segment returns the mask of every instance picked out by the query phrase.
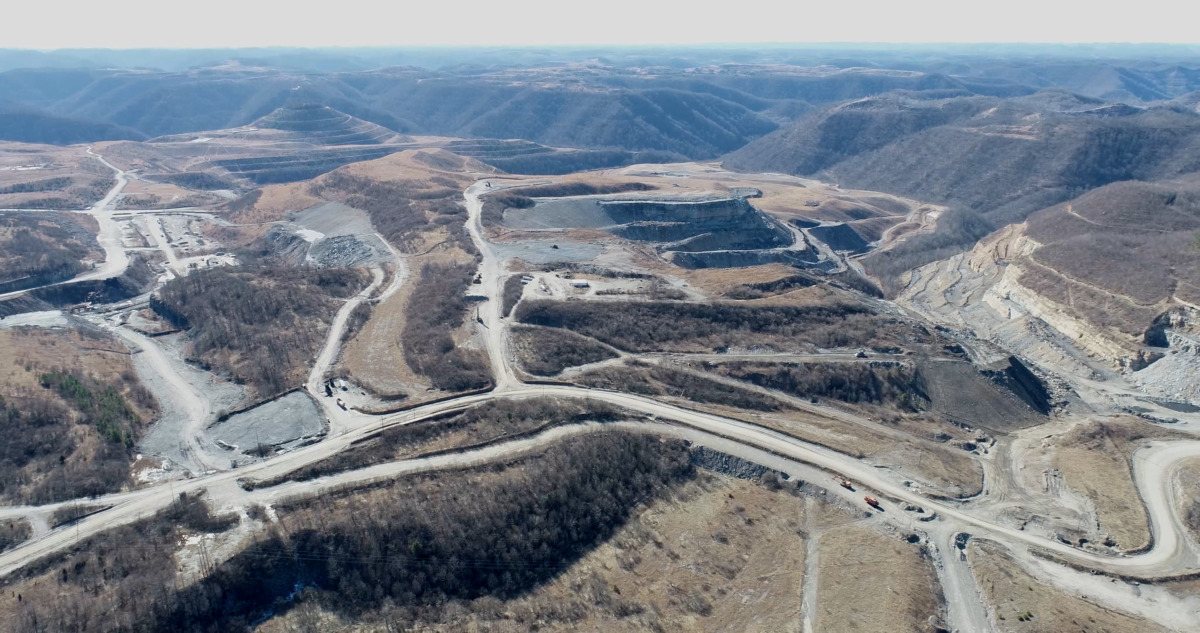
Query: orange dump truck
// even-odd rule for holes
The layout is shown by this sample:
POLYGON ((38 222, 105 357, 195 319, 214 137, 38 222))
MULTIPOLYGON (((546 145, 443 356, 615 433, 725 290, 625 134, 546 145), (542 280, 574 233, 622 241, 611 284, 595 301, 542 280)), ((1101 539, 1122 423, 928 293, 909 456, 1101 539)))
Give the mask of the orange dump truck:
POLYGON ((864 497, 864 499, 867 504, 877 509, 881 507, 878 500, 869 496, 864 497))

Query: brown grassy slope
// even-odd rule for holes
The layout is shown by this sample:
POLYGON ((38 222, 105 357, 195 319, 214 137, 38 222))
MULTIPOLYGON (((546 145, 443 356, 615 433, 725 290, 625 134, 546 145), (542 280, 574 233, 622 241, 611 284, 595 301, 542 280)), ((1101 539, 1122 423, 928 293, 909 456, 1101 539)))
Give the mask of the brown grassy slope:
POLYGON ((944 600, 930 561, 921 551, 921 546, 907 543, 894 536, 887 536, 866 527, 857 526, 827 531, 820 539, 820 559, 815 629, 822 631, 902 631, 933 633, 936 629, 930 619, 944 620, 944 600))
POLYGON ((85 385, 86 397, 96 397, 108 387, 131 408, 131 439, 138 438, 157 410, 154 399, 137 381, 127 348, 107 335, 84 329, 45 330, 26 328, 0 331, 0 397, 5 398, 0 410, 0 432, 6 437, 0 462, 0 498, 13 503, 29 502, 40 503, 117 490, 131 484, 128 473, 133 451, 115 438, 107 438, 91 417, 74 401, 41 384, 43 374, 62 370, 76 376, 85 385))
MULTIPOLYGON (((475 162, 440 150, 406 151, 378 160, 350 165, 313 181, 311 188, 325 198, 367 210, 376 229, 398 248, 409 254, 406 261, 411 276, 398 291, 377 307, 361 330, 347 345, 336 370, 380 396, 415 398, 431 387, 455 389, 455 385, 476 382, 447 380, 443 365, 413 356, 415 340, 428 334, 428 328, 415 327, 408 317, 413 296, 420 292, 450 299, 456 297, 457 287, 434 288, 431 281, 422 289, 422 272, 427 266, 474 267, 474 247, 464 230, 466 212, 461 193, 471 181, 468 171, 483 168, 475 162)), ((459 342, 467 336, 462 319, 447 319, 430 325, 459 342)), ((458 356, 477 356, 468 350, 458 356)))
POLYGON ((1066 484, 1088 498, 1095 507, 1101 530, 1110 533, 1122 549, 1133 550, 1149 545, 1150 533, 1145 508, 1133 480, 1131 466, 1133 452, 1146 440, 1179 436, 1131 416, 1106 420, 1099 420, 1080 425, 1054 442, 1059 448, 1055 464, 1062 472, 1066 484))
POLYGON ((59 209, 79 209, 86 208, 102 198, 115 183, 112 170, 87 155, 81 146, 64 147, 8 142, 0 142, 0 208, 59 209))
POLYGON ((1158 184, 1123 181, 1097 189, 1071 201, 1040 211, 1029 218, 1026 234, 1041 245, 1024 266, 1021 282, 1094 324, 1115 329, 1132 336, 1139 336, 1156 316, 1172 305, 1174 296, 1192 302, 1200 300, 1200 251, 1196 237, 1200 227, 1200 182, 1193 180, 1158 184))
POLYGON ((1179 506, 1182 510, 1185 522, 1195 539, 1200 542, 1200 460, 1193 460, 1186 463, 1184 467, 1180 469, 1178 492, 1182 498, 1179 506))
POLYGON ((338 202, 367 211, 375 228, 395 246, 409 253, 420 253, 421 234, 446 226, 453 237, 458 235, 466 216, 462 201, 463 190, 474 180, 471 172, 488 170, 484 165, 441 150, 409 150, 375 160, 351 164, 305 182, 267 186, 252 205, 233 214, 234 222, 259 222, 283 219, 287 213, 328 201, 338 202))
MULTIPOLYGON (((532 630, 555 632, 715 631, 764 633, 799 629, 805 565, 805 538, 802 532, 810 517, 836 525, 845 522, 845 516, 817 502, 809 511, 803 499, 747 481, 701 472, 695 481, 682 486, 671 497, 650 502, 621 530, 548 583, 520 597, 504 601, 488 598, 456 603, 407 621, 418 631, 491 631, 509 633, 532 630)), ((284 633, 306 622, 319 629, 377 633, 388 631, 388 611, 352 617, 316 608, 294 610, 262 625, 261 633, 284 633)))

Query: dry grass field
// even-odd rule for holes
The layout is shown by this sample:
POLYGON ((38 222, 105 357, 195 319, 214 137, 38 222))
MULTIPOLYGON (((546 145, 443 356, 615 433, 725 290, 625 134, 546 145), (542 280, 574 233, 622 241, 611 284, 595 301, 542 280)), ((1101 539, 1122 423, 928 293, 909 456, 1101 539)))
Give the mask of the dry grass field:
POLYGON ((79 146, 64 147, 6 142, 0 142, 0 208, 67 209, 83 209, 101 199, 114 184, 113 172, 95 159, 87 155, 84 148, 79 146))
MULTIPOLYGON (((340 178, 349 177, 349 182, 376 183, 407 186, 415 190, 431 190, 437 187, 456 188, 454 195, 460 202, 462 191, 473 179, 467 174, 486 171, 487 167, 475 161, 457 156, 441 150, 427 149, 405 151, 374 160, 355 163, 308 181, 266 186, 261 189, 262 193, 252 207, 232 214, 231 221, 242 223, 265 222, 284 219, 289 212, 296 211, 327 201, 342 202, 355 207, 352 196, 359 192, 328 185, 338 183, 340 178)), ((403 200, 389 200, 399 209, 403 200)))
POLYGON ((174 184, 135 178, 130 181, 123 190, 117 207, 123 209, 160 209, 186 207, 210 207, 224 201, 222 197, 193 190, 174 184))
POLYGON ((18 328, 0 330, 0 385, 7 389, 20 389, 38 387, 38 372, 76 368, 89 376, 106 383, 119 383, 132 372, 129 350, 116 340, 95 330, 63 329, 18 328))
POLYGON ((1193 539, 1200 543, 1200 460, 1192 460, 1185 463, 1179 472, 1178 484, 1176 488, 1178 496, 1178 503, 1186 524, 1191 532, 1193 539))
POLYGON ((886 535, 863 525, 825 531, 820 540, 820 560, 818 580, 816 631, 851 631, 872 632, 895 631, 933 633, 936 629, 934 622, 944 620, 943 598, 930 560, 923 555, 919 545, 906 543, 897 536, 886 535))
MULTIPOLYGON (((463 170, 482 169, 476 162, 437 150, 418 150, 399 153, 374 161, 354 164, 315 180, 309 187, 329 199, 366 208, 376 228, 399 249, 409 254, 405 259, 410 276, 397 292, 375 306, 369 319, 345 348, 335 370, 380 396, 405 395, 414 400, 438 396, 427 391, 432 384, 429 378, 414 371, 405 355, 402 336, 406 322, 405 316, 422 270, 429 265, 473 264, 474 256, 465 249, 473 248, 460 230, 466 215, 460 192, 471 182, 463 170), (345 189, 347 183, 355 183, 362 191, 345 189), (337 189, 330 183, 340 183, 337 189)), ((470 338, 469 325, 465 324, 451 335, 460 344, 470 338)))
POLYGON ((340 373, 379 396, 383 397, 406 395, 414 400, 424 399, 431 384, 430 379, 413 371, 405 359, 402 335, 406 319, 405 314, 422 267, 431 264, 451 264, 471 261, 471 256, 458 248, 449 246, 448 234, 444 229, 423 234, 422 253, 405 258, 410 272, 407 281, 392 296, 375 305, 368 320, 344 348, 333 373, 340 373))

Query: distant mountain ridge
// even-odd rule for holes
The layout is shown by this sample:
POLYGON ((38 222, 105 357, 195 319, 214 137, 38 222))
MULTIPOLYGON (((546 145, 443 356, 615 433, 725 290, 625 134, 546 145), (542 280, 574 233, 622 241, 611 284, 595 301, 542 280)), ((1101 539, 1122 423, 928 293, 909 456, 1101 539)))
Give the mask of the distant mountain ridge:
POLYGON ((885 191, 982 213, 1001 223, 1019 221, 1031 212, 1096 187, 1123 180, 1155 180, 1200 171, 1200 114, 1181 107, 1163 106, 1142 108, 1119 104, 1112 105, 1056 91, 1008 99, 977 96, 930 99, 896 93, 832 106, 754 141, 725 157, 728 166, 749 171, 775 171, 824 177, 852 187, 885 191))
POLYGON ((0 105, 0 140, 7 141, 61 145, 113 140, 145 140, 145 135, 135 130, 108 123, 78 120, 49 114, 18 106, 12 109, 7 109, 0 105))
POLYGON ((807 68, 787 66, 732 65, 678 70, 658 67, 651 72, 630 72, 616 67, 589 65, 574 67, 468 69, 441 71, 395 68, 363 72, 298 72, 235 65, 176 72, 47 69, 0 72, 0 97, 69 118, 107 122, 151 137, 246 126, 280 108, 299 103, 321 104, 397 132, 480 138, 520 138, 555 147, 670 152, 694 159, 711 159, 729 152, 822 103, 895 90, 946 90, 961 94, 1024 94, 1033 90, 1018 84, 876 68, 807 68))
POLYGON ((810 114, 727 155, 724 164, 735 169, 811 175, 849 187, 893 193, 949 207, 950 212, 939 218, 937 232, 915 237, 890 250, 869 254, 864 265, 893 289, 899 275, 915 267, 959 253, 996 228, 1025 220, 1031 213, 1071 199, 1093 189, 1124 180, 1159 181, 1200 172, 1200 113, 1176 103, 1143 107, 1108 103, 1058 90, 1011 98, 894 93, 830 106, 810 114))
MULTIPOLYGON (((41 68, 0 71, 0 99, 67 119, 111 124, 149 137, 241 127, 298 103, 320 104, 399 133, 500 139, 519 138, 550 146, 608 150, 669 152, 693 159, 711 159, 736 150, 804 114, 831 104, 900 91, 944 98, 980 96, 1011 99, 1058 86, 1108 103, 1121 100, 1132 104, 1181 98, 1200 89, 1200 54, 1194 63, 1090 59, 1059 50, 1061 57, 1041 62, 1010 51, 993 58, 967 46, 968 54, 942 58, 917 49, 852 50, 840 58, 832 50, 793 50, 769 47, 757 52, 696 48, 657 52, 583 50, 497 51, 488 65, 449 65, 437 70, 383 64, 455 59, 452 52, 361 50, 336 54, 298 49, 228 51, 224 62, 211 51, 146 52, 145 59, 173 60, 168 68, 190 59, 195 65, 185 70, 121 70, 122 55, 99 52, 97 58, 114 60, 108 68, 41 68)), ((85 65, 67 52, 31 55, 9 53, 0 59, 25 60, 31 64, 85 65)), ((478 53, 460 53, 460 59, 478 59, 478 53)))

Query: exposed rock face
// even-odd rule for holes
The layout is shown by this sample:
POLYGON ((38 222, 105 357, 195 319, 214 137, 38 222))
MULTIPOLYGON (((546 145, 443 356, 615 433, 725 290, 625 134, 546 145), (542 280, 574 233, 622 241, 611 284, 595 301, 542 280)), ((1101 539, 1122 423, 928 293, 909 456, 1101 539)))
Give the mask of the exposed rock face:
POLYGON ((506 209, 503 223, 511 228, 540 230, 551 229, 592 228, 604 230, 627 240, 652 243, 657 252, 676 265, 687 268, 720 268, 752 266, 773 263, 784 263, 802 267, 825 266, 832 269, 837 263, 820 261, 820 254, 797 232, 751 205, 742 194, 758 192, 754 190, 730 197, 724 194, 711 194, 681 199, 645 197, 616 199, 593 197, 577 197, 544 201, 531 208, 506 209))
POLYGON ((1131 378, 1133 382, 1150 394, 1167 399, 1185 400, 1192 403, 1200 403, 1200 326, 1200 310, 1184 305, 1162 314, 1146 332, 1146 343, 1152 348, 1144 350, 1132 366, 1131 378))
MULTIPOLYGON (((778 472, 756 463, 702 446, 692 448, 689 452, 689 459, 693 465, 738 478, 743 479, 757 479, 769 472, 778 472)), ((789 475, 778 473, 783 479, 787 479, 789 475)))
POLYGON ((1054 406, 1046 386, 1040 378, 1021 361, 1016 356, 1009 356, 1008 365, 1002 370, 986 372, 996 383, 1006 388, 1028 405, 1044 415, 1048 415, 1054 406))
POLYGON ((309 247, 309 243, 297 234, 282 227, 277 226, 272 228, 259 240, 266 254, 288 264, 299 265, 305 261, 309 247))
MULTIPOLYGON (((972 251, 916 269, 900 299, 940 323, 975 330, 981 338, 995 338, 1011 349, 1028 348, 1020 342, 1028 328, 1013 326, 1022 322, 1039 321, 1086 355, 1099 358, 1103 363, 1118 366, 1123 359, 1134 355, 1141 346, 1129 335, 1111 328, 1099 327, 1086 321, 1070 307, 1053 302, 1022 284, 1022 275, 1030 257, 1041 245, 1025 236, 1022 225, 1013 225, 997 232, 982 241, 972 251)), ((1048 352, 1044 351, 1031 357, 1044 360, 1048 352)), ((1060 346, 1062 341, 1047 341, 1049 345, 1060 346)))
MULTIPOLYGON (((914 270, 908 285, 897 300, 937 323, 972 332, 979 338, 990 340, 1040 365, 1081 376, 1124 373, 1129 380, 1157 398, 1193 400, 1200 398, 1200 311, 1174 302, 1142 306, 1121 295, 1088 284, 1086 295, 1075 295, 1072 288, 1084 282, 1061 275, 1033 258, 1043 245, 1027 236, 1025 223, 998 230, 970 251, 914 270), (1079 298, 1069 304, 1056 300, 1062 296, 1079 298)), ((1026 401, 1039 410, 1038 398, 1026 401)))

